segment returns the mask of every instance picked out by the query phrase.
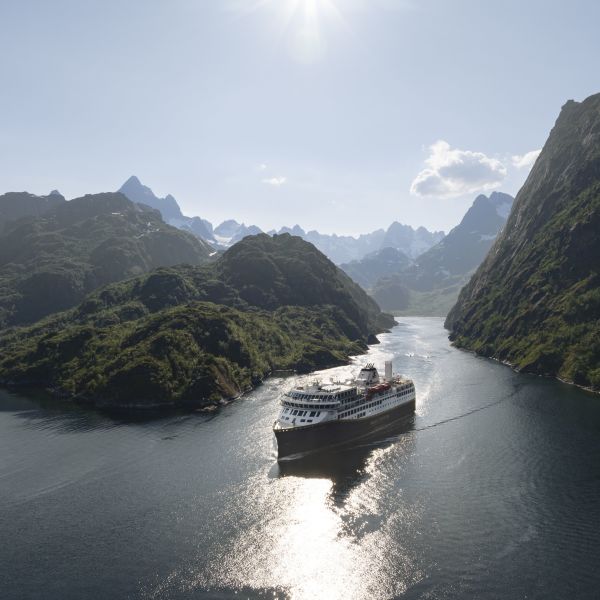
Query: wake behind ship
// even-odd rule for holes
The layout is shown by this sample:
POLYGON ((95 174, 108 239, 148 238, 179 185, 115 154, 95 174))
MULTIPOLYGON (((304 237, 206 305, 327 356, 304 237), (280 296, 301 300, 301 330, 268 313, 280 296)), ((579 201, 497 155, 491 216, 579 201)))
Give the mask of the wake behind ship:
POLYGON ((281 409, 273 428, 277 443, 279 459, 292 458, 323 449, 340 445, 369 436, 378 431, 387 429, 414 412, 415 408, 415 388, 412 380, 392 374, 392 364, 389 360, 385 365, 385 376, 382 380, 373 364, 366 364, 354 381, 340 382, 324 385, 317 381, 305 387, 300 386, 286 393, 280 401, 281 409))

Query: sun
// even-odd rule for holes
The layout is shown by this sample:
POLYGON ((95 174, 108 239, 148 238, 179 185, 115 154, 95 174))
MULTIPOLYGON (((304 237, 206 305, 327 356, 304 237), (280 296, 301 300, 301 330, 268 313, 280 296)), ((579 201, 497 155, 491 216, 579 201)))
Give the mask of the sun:
POLYGON ((299 62, 307 64, 316 62, 326 54, 327 48, 328 35, 336 24, 343 23, 343 18, 335 0, 286 0, 282 3, 284 10, 283 22, 285 29, 285 34, 292 57, 299 62))
POLYGON ((253 2, 247 0, 243 2, 235 1, 236 12, 251 13, 262 11, 267 11, 277 19, 280 39, 284 41, 292 58, 298 62, 308 64, 316 62, 325 56, 328 45, 328 39, 331 38, 336 28, 342 27, 348 29, 340 8, 341 3, 349 0, 257 0, 253 2))

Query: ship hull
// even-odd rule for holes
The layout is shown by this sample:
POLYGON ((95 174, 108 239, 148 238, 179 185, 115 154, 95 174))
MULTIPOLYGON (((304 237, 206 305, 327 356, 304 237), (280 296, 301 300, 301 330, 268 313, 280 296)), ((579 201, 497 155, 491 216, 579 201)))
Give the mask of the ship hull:
POLYGON ((291 459, 322 450, 343 445, 369 437, 376 433, 385 431, 415 412, 415 400, 413 399, 385 412, 359 419, 326 421, 327 422, 295 428, 282 428, 274 427, 274 432, 277 442, 278 459, 291 459))

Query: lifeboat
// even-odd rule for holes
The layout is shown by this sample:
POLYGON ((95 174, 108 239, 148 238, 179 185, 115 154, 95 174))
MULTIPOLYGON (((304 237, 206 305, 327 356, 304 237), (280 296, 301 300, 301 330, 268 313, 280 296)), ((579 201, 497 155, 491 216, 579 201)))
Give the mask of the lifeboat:
POLYGON ((376 385, 369 387, 366 394, 367 398, 369 399, 375 395, 382 393, 390 389, 390 383, 381 383, 376 385))

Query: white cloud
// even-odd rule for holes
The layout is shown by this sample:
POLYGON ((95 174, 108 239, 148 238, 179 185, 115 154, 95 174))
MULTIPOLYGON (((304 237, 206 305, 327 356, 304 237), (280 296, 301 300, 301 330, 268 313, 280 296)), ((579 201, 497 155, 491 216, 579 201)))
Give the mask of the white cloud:
POLYGON ((263 171, 267 169, 268 167, 269 166, 265 163, 261 163, 258 167, 259 170, 263 171))
POLYGON ((430 156, 425 160, 426 168, 419 172, 411 184, 410 192, 415 195, 422 196, 450 197, 492 189, 499 186, 507 175, 507 170, 503 163, 482 153, 468 150, 453 149, 445 140, 439 140, 430 146, 430 156))
POLYGON ((275 177, 262 179, 262 183, 278 187, 282 185, 286 182, 286 177, 278 176, 280 177, 275 177))
POLYGON ((535 162, 541 151, 541 149, 530 151, 522 155, 515 155, 511 158, 513 166, 514 166, 520 169, 523 168, 531 168, 535 162))

